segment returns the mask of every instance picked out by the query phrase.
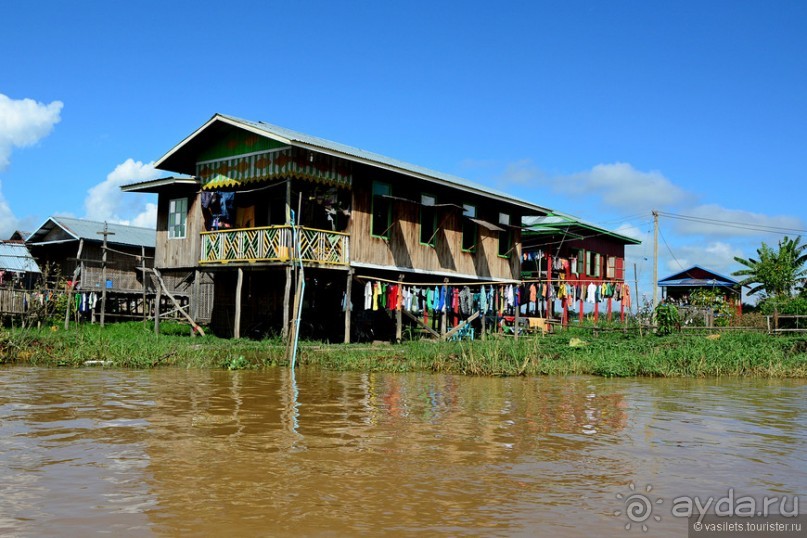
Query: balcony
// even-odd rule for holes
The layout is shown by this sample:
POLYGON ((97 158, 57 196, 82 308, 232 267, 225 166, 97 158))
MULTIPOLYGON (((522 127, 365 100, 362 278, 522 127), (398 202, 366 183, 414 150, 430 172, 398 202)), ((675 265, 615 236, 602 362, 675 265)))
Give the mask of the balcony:
POLYGON ((287 225, 256 228, 222 230, 201 233, 201 264, 221 264, 241 262, 284 262, 301 260, 305 263, 309 263, 336 266, 349 266, 349 235, 344 233, 301 227, 296 227, 299 239, 299 258, 295 255, 292 238, 292 227, 287 225))

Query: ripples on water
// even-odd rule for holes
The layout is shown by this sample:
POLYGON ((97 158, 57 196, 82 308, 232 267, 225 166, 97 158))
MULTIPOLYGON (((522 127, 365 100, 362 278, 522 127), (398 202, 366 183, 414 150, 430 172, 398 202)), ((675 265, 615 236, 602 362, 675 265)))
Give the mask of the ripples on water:
POLYGON ((625 535, 624 503, 616 495, 630 493, 629 482, 668 502, 657 509, 662 521, 648 520, 654 535, 681 536, 685 531, 684 521, 670 516, 670 499, 682 495, 725 496, 729 488, 746 495, 797 495, 807 491, 806 383, 792 380, 609 380, 597 378, 474 378, 425 374, 355 374, 302 369, 293 376, 283 368, 257 372, 222 372, 178 370, 126 371, 7 368, 0 373, 0 533, 21 536, 249 536, 442 535, 446 536, 625 535))

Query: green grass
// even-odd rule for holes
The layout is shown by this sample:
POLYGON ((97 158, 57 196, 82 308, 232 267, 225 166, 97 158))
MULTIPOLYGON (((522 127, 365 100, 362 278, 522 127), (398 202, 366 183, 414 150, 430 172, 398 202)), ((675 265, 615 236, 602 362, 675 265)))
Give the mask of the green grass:
MULTIPOLYGON (((301 343, 297 358, 298 363, 336 370, 405 372, 428 371, 480 376, 553 375, 575 375, 586 374, 609 377, 651 376, 662 377, 750 376, 757 377, 807 377, 807 338, 798 336, 776 337, 754 332, 733 332, 714 337, 682 333, 665 336, 626 334, 617 331, 594 334, 587 330, 571 329, 553 335, 515 339, 511 337, 491 337, 484 341, 441 342, 415 340, 393 345, 301 343)), ((0 358, 3 362, 50 366, 80 367, 90 361, 118 368, 150 368, 164 366, 192 368, 238 369, 286 366, 284 343, 277 339, 261 341, 220 339, 210 335, 192 338, 187 326, 163 322, 160 335, 155 335, 152 326, 134 322, 107 325, 103 330, 97 325, 83 325, 65 332, 59 328, 34 330, 8 329, 0 331, 0 358)))

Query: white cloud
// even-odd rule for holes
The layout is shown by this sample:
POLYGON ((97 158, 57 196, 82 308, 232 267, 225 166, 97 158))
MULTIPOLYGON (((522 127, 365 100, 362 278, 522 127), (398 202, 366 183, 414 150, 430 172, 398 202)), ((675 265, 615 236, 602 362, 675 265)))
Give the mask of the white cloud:
POLYGON ((11 153, 15 147, 19 148, 33 145, 50 133, 56 123, 60 121, 60 114, 63 104, 60 100, 46 104, 40 103, 28 98, 19 100, 9 98, 5 94, 0 94, 0 172, 9 165, 11 153))
MULTIPOLYGON (((681 245, 674 250, 675 258, 666 253, 666 260, 664 265, 670 273, 678 272, 694 265, 698 265, 729 277, 737 267, 734 257, 744 257, 742 250, 726 242, 716 241, 704 245, 698 244, 681 245)), ((663 278, 668 275, 659 275, 663 278)))
POLYGON ((690 195, 657 171, 644 172, 636 169, 628 163, 614 163, 612 164, 598 164, 588 171, 553 180, 551 183, 559 192, 570 195, 581 195, 598 196, 605 205, 624 211, 632 211, 666 207, 685 201, 690 195))
MULTIPOLYGON (((157 220, 157 204, 149 202, 145 204, 145 207, 141 213, 132 218, 128 224, 136 226, 151 228, 155 228, 157 220)), ((132 196, 137 196, 134 194, 129 194, 132 196)))
POLYGON ((9 238, 13 232, 19 228, 20 221, 13 213, 7 201, 0 191, 0 238, 5 239, 9 238))
POLYGON ((127 224, 136 221, 141 223, 150 222, 145 226, 152 227, 156 225, 156 208, 147 195, 128 193, 123 193, 120 189, 121 185, 133 182, 153 179, 159 176, 159 172, 153 167, 153 162, 145 163, 130 158, 120 164, 107 176, 106 180, 90 189, 84 203, 87 219, 102 221, 109 221, 127 224), (151 222, 147 220, 153 216, 151 222))

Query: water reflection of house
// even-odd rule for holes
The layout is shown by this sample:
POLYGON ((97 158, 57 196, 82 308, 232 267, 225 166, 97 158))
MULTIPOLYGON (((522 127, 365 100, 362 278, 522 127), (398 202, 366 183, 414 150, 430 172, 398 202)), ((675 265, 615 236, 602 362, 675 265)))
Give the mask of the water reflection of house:
POLYGON ((619 306, 621 319, 631 305, 630 287, 625 284, 625 246, 641 244, 639 240, 611 231, 559 212, 554 212, 545 216, 524 218, 523 243, 522 278, 552 290, 554 297, 543 294, 543 300, 537 301, 537 314, 551 318, 559 314, 566 322, 568 309, 575 309, 581 320, 587 303, 595 318, 599 316, 600 302, 605 304, 605 314, 610 321, 615 301, 619 306))
POLYGON ((738 315, 742 315, 742 287, 739 282, 730 278, 696 265, 657 281, 662 290, 663 300, 685 306, 690 304, 690 298, 693 292, 700 290, 714 291, 727 303, 736 310, 738 315))
POLYGON ((256 331, 278 331, 289 326, 292 272, 298 261, 305 266, 306 285, 303 309, 303 335, 340 340, 370 315, 377 331, 396 314, 363 311, 366 286, 371 281, 409 284, 502 282, 516 283, 520 277, 521 218, 544 215, 547 209, 451 176, 366 151, 261 122, 254 122, 217 114, 157 161, 156 168, 182 175, 123 186, 125 192, 158 193, 157 251, 155 265, 163 274, 194 283, 197 319, 208 317, 216 334, 239 336, 256 331), (299 225, 300 252, 293 252, 292 216, 299 225), (352 299, 353 313, 344 314, 345 294, 352 299))

